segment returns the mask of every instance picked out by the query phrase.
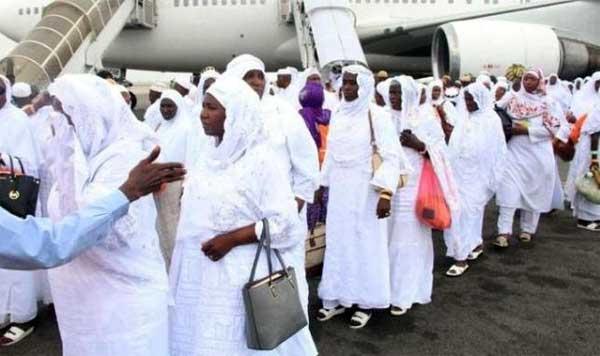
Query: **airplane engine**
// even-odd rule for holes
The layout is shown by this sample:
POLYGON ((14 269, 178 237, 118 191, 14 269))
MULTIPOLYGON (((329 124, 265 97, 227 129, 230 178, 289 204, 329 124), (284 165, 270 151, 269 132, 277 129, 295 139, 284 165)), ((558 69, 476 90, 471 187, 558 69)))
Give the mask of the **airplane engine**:
POLYGON ((475 75, 481 71, 485 71, 497 76, 503 76, 507 68, 514 64, 520 64, 526 67, 540 67, 545 74, 558 73, 561 78, 570 79, 585 75, 600 67, 600 49, 589 44, 567 37, 549 26, 493 20, 471 20, 448 23, 439 27, 435 32, 432 43, 432 60, 433 72, 436 77, 448 74, 455 78, 468 73, 475 75))

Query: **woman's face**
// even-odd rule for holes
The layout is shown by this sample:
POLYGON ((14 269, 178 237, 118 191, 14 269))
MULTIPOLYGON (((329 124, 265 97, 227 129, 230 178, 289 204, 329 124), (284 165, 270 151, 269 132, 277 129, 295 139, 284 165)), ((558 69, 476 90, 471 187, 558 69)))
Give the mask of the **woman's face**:
POLYGON ((523 80, 523 84, 525 89, 528 93, 534 93, 537 89, 539 85, 540 81, 541 80, 534 75, 530 73, 529 73, 527 74, 526 74, 523 80))
POLYGON ((204 98, 202 112, 201 110, 200 118, 204 131, 206 135, 222 139, 224 132, 224 124, 226 117, 226 113, 225 109, 217 99, 210 94, 206 94, 204 98))
POLYGON ((160 107, 160 111, 164 119, 168 121, 168 120, 172 120, 177 114, 178 109, 176 103, 170 99, 166 98, 161 100, 160 107))
POLYGON ((506 89, 502 87, 498 87, 496 90, 495 95, 496 101, 500 100, 505 94, 506 93, 506 89))
POLYGON ((469 113, 470 112, 471 113, 476 111, 479 109, 478 105, 474 99, 474 98, 469 92, 465 91, 464 96, 466 107, 469 113))
POLYGON ((389 94, 390 102, 393 110, 400 111, 402 110, 402 90, 401 85, 397 84, 392 84, 391 86, 390 84, 389 94))
POLYGON ((261 98, 264 92, 266 82, 264 73, 260 70, 249 70, 245 75, 243 79, 261 98))
POLYGON ((440 97, 442 92, 441 87, 437 86, 434 86, 432 90, 432 100, 438 100, 440 97))
POLYGON ((321 83, 321 79, 320 75, 315 73, 307 77, 306 83, 314 82, 315 83, 321 83))
POLYGON ((349 102, 356 100, 358 98, 358 94, 359 86, 357 82, 357 74, 353 74, 347 72, 343 74, 342 83, 342 91, 344 99, 349 102))

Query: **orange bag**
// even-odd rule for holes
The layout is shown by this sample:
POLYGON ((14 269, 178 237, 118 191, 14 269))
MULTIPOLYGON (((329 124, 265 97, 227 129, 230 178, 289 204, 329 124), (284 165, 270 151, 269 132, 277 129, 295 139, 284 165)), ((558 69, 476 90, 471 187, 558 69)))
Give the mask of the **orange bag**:
POLYGON ((451 214, 448 206, 445 200, 440 184, 429 159, 425 159, 423 164, 416 202, 416 213, 418 218, 422 223, 427 225, 434 229, 441 230, 449 228, 451 224, 451 214))

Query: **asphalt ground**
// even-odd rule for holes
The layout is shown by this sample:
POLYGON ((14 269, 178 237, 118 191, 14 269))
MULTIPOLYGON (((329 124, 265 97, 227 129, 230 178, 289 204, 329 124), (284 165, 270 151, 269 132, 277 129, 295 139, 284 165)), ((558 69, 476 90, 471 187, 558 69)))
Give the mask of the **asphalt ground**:
MULTIPOLYGON (((486 214, 484 233, 487 245, 486 252, 460 279, 450 279, 443 275, 452 262, 444 257, 443 238, 438 234, 434 235, 436 255, 433 301, 430 305, 415 306, 406 316, 392 318, 387 311, 376 312, 367 328, 356 331, 347 327, 351 312, 324 323, 317 322, 314 318, 319 305, 316 295, 317 278, 311 279, 311 329, 321 354, 326 356, 395 355, 600 355, 600 234, 577 230, 568 210, 542 218, 538 235, 530 246, 515 245, 505 251, 498 251, 489 245, 495 233, 496 208, 490 207, 486 214)), ((52 310, 44 309, 40 315, 38 328, 34 334, 20 345, 0 349, 0 356, 60 356, 60 338, 52 310)))

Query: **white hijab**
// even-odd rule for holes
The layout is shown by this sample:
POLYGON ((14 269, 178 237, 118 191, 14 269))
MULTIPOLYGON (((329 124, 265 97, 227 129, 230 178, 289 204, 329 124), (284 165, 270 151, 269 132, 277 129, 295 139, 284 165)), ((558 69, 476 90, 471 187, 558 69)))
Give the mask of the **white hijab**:
POLYGON ((586 84, 582 85, 581 89, 575 94, 572 101, 571 110, 574 115, 578 118, 585 114, 590 113, 598 103, 598 98, 600 94, 595 89, 595 83, 600 80, 600 72, 595 72, 590 79, 586 84))
POLYGON ((208 148, 207 161, 210 166, 217 169, 227 167, 243 156, 248 149, 264 140, 263 119, 260 113, 260 101, 258 95, 242 80, 229 76, 225 76, 218 79, 206 92, 216 98, 225 109, 226 115, 224 126, 224 136, 220 143, 216 143, 216 138, 212 138, 213 144, 208 148))
POLYGON ((194 111, 201 111, 203 101, 205 93, 204 92, 204 86, 207 80, 212 79, 216 80, 222 75, 214 69, 209 69, 201 74, 195 98, 194 111))
POLYGON ((559 104, 564 113, 568 112, 570 108, 572 99, 572 95, 569 91, 563 84, 556 73, 552 73, 548 78, 548 83, 546 89, 549 96, 559 104), (557 79, 555 83, 551 85, 551 79, 553 78, 557 79))
POLYGON ((443 83, 442 80, 436 79, 438 80, 434 80, 428 84, 427 91, 427 100, 430 105, 434 105, 436 106, 441 105, 444 101, 443 87, 443 83), (440 95, 437 100, 433 100, 432 95, 433 90, 436 86, 440 88, 440 95))

